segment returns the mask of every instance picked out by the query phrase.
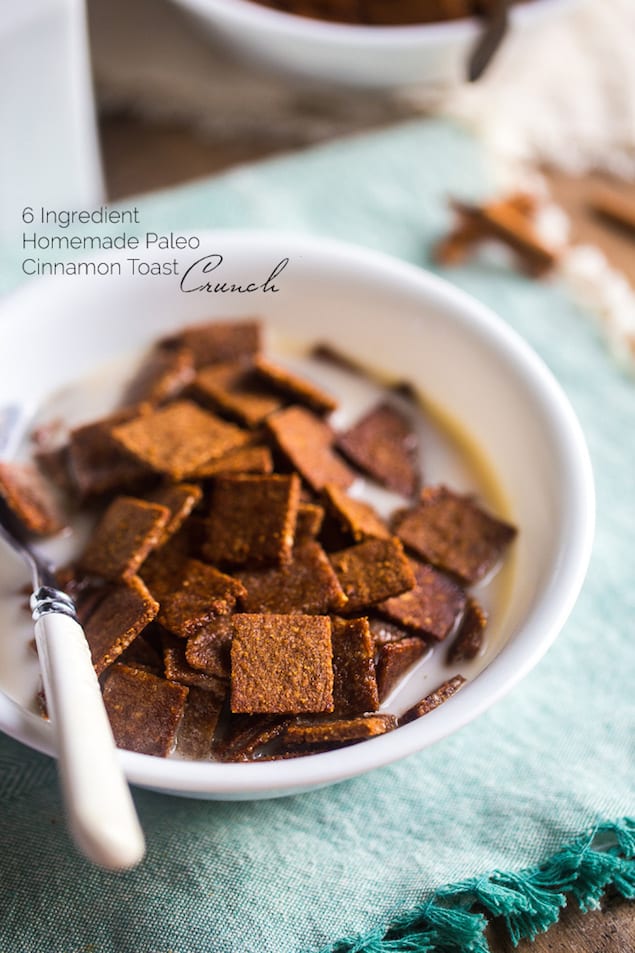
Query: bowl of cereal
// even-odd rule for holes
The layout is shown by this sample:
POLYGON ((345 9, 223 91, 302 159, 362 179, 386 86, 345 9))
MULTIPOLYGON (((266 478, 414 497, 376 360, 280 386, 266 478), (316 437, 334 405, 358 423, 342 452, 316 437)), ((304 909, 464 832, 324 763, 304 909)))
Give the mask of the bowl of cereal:
MULTIPOLYGON (((574 604, 588 564, 594 525, 593 481, 584 439, 568 401, 538 356, 492 312, 439 278, 381 254, 321 239, 256 232, 210 232, 196 236, 197 245, 155 254, 156 274, 141 275, 124 256, 100 259, 93 275, 70 273, 34 281, 2 302, 5 368, 0 386, 0 405, 23 409, 22 438, 2 454, 0 492, 20 509, 19 474, 36 465, 64 500, 68 529, 38 543, 62 570, 59 577, 77 602, 129 782, 173 794, 226 800, 281 796, 341 781, 421 750, 466 725, 511 690, 548 650, 574 604)), ((26 744, 54 756, 53 736, 43 708, 29 616, 24 607, 25 570, 8 549, 0 549, 0 729, 26 744)))

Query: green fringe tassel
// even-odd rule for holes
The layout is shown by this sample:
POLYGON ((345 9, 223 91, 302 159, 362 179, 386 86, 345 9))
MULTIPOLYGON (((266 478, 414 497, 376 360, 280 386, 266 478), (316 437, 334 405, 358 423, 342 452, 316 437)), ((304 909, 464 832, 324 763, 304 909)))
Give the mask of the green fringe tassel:
POLYGON ((623 898, 635 899, 635 818, 624 818, 616 822, 600 824, 565 847, 541 865, 514 873, 500 871, 441 888, 431 899, 395 919, 387 929, 377 929, 365 935, 343 939, 324 949, 320 953, 490 953, 485 934, 488 916, 503 919, 514 945, 524 938, 533 938, 556 922, 569 897, 574 898, 584 912, 597 906, 607 887, 612 885, 623 898), (475 907, 486 911, 486 915, 475 911, 475 907))

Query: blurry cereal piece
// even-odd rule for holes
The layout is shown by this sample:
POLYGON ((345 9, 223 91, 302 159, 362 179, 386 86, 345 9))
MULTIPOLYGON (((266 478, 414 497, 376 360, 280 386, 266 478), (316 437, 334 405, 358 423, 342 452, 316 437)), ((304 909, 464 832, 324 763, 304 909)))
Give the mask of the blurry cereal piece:
POLYGON ((165 339, 162 343, 173 346, 188 348, 194 355, 195 366, 199 368, 211 364, 238 360, 242 358, 251 357, 259 351, 261 346, 261 323, 257 320, 249 320, 231 321, 212 321, 202 324, 187 327, 178 334, 165 339))
POLYGON ((172 348, 156 345, 147 356, 125 390, 122 404, 133 405, 146 401, 152 404, 159 404, 177 397, 194 378, 193 354, 188 348, 172 348))
POLYGON ((69 450, 67 445, 55 448, 39 450, 34 455, 34 460, 38 468, 51 483, 66 495, 71 494, 75 489, 69 466, 69 450))
POLYGON ((178 728, 176 744, 176 751, 181 757, 199 760, 209 758, 211 754, 212 744, 222 705, 222 701, 212 693, 200 688, 190 687, 185 704, 183 715, 178 728))
POLYGON ((242 447, 228 453, 216 460, 209 461, 199 467, 190 476, 195 479, 200 480, 233 473, 271 474, 274 468, 271 452, 267 446, 254 445, 242 447))
POLYGON ((227 692, 227 680, 200 671, 193 668, 188 664, 185 653, 186 643, 182 640, 164 631, 162 635, 163 655, 165 670, 165 677, 171 681, 175 681, 190 687, 195 687, 214 694, 218 697, 219 708, 227 692))
POLYGON ((84 572, 93 574, 110 581, 129 578, 135 574, 149 553, 160 541, 170 516, 169 508, 130 497, 121 496, 116 498, 109 506, 98 523, 84 552, 79 561, 79 566, 84 572))
POLYGON ((267 614, 246 614, 233 616, 233 638, 231 652, 231 712, 283 714, 305 712, 324 712, 333 710, 333 680, 331 634, 331 623, 327 617, 319 616, 267 614))
POLYGON ((189 665, 195 669, 222 679, 230 677, 230 650, 233 632, 231 615, 223 615, 212 619, 187 640, 185 647, 185 657, 189 665))
POLYGON ((415 584, 415 577, 399 541, 395 537, 386 540, 370 539, 356 545, 332 554, 329 557, 343 589, 348 598, 347 611, 357 611, 412 589, 415 584))
POLYGON ((630 233, 632 237, 635 233, 635 200, 629 197, 621 190, 603 185, 592 190, 588 203, 595 214, 630 233))
POLYGON ((256 371, 262 379, 275 389, 294 401, 307 406, 312 410, 319 414, 329 413, 337 408, 338 402, 321 388, 309 381, 272 362, 261 355, 256 358, 254 365, 256 371))
POLYGON ((161 605, 158 620, 166 629, 176 635, 186 638, 192 635, 213 618, 231 612, 235 605, 237 597, 246 595, 244 588, 240 582, 209 565, 194 559, 189 559, 184 563, 180 576, 173 580, 173 588, 159 595, 161 605))
POLYGON ((383 403, 375 407, 351 428, 337 438, 336 445, 348 460, 379 483, 389 489, 408 497, 412 496, 417 490, 420 478, 417 456, 417 438, 407 417, 389 404, 383 403))
POLYGON ((349 620, 337 618, 332 618, 333 677, 334 714, 343 717, 348 717, 378 710, 379 705, 378 689, 374 663, 374 649, 367 618, 349 620))
POLYGON ((300 490, 300 481, 296 475, 245 475, 218 477, 213 488, 211 508, 207 526, 208 536, 203 546, 203 555, 213 563, 228 563, 238 565, 248 563, 283 563, 289 561, 293 547, 300 490))
POLYGON ((202 498, 202 490, 198 485, 189 483, 181 484, 165 484, 147 495, 147 500, 152 503, 158 504, 168 509, 170 515, 168 521, 164 527, 160 543, 164 542, 178 531, 192 511, 202 498))
POLYGON ((306 502, 301 502, 299 505, 296 524, 295 545, 297 546, 302 543, 315 538, 319 533, 323 523, 324 517, 324 509, 320 505, 306 502))
POLYGON ((412 665, 430 651, 429 647, 425 640, 417 636, 410 636, 397 641, 384 643, 379 649, 376 670, 377 684, 380 701, 384 701, 399 682, 412 665))
POLYGON ((322 420, 303 407, 293 406, 277 412, 267 419, 267 426, 273 435, 280 450, 315 492, 319 492, 329 482, 345 489, 354 482, 355 476, 348 466, 334 453, 332 447, 334 436, 330 427, 322 420))
POLYGON ((231 417, 251 428, 258 426, 265 418, 282 406, 280 398, 268 391, 258 379, 250 366, 241 361, 210 365, 199 370, 192 385, 193 396, 202 403, 221 413, 231 417))
POLYGON ((372 506, 367 503, 352 498, 338 487, 332 484, 328 484, 324 487, 323 496, 330 513, 338 522, 342 530, 353 538, 357 542, 369 537, 388 539, 392 534, 372 506))
POLYGON ((394 623, 378 617, 370 616, 369 621, 370 632, 376 647, 380 646, 387 643, 397 641, 410 636, 408 631, 394 623))
POLYGON ((466 606, 466 594, 460 585, 453 579, 438 571, 431 566, 411 560, 411 566, 415 580, 415 586, 410 591, 381 603, 377 608, 391 620, 403 626, 415 634, 431 637, 440 641, 449 635, 466 606))
POLYGON ((394 530, 405 545, 429 562, 456 575, 467 584, 473 584, 484 578, 498 563, 517 532, 513 526, 490 515, 477 505, 471 497, 459 495, 443 486, 430 486, 422 491, 419 503, 409 510, 403 511, 396 518, 394 530))
POLYGON ((119 411, 109 416, 77 428, 71 432, 68 450, 68 459, 70 474, 82 498, 86 498, 109 493, 134 489, 141 485, 152 475, 144 465, 138 461, 131 459, 112 437, 112 428, 150 412, 150 406, 145 404, 140 407, 119 411))
POLYGON ((469 598, 464 616, 459 627, 458 633, 448 649, 447 660, 450 665, 461 661, 474 659, 480 652, 483 646, 488 617, 482 606, 473 598, 469 598))
POLYGON ((158 605, 139 577, 133 576, 124 583, 112 587, 107 597, 102 600, 88 618, 84 628, 96 672, 99 676, 131 643, 134 639, 156 616, 159 609, 158 605))
POLYGON ((222 761, 247 761, 254 760, 254 755, 258 754, 259 750, 279 737, 290 722, 290 718, 268 715, 257 715, 239 714, 230 716, 228 727, 222 741, 214 743, 214 754, 222 761))
POLYGON ((330 719, 293 722, 287 727, 281 738, 282 745, 289 748, 308 747, 326 750, 368 739, 385 733, 398 727, 395 715, 383 713, 370 713, 347 719, 330 719))
POLYGON ((111 668, 104 680, 103 692, 104 702, 110 721, 117 747, 140 753, 166 757, 174 746, 177 729, 183 713, 188 691, 186 687, 165 680, 145 671, 119 663, 111 668))
POLYGON ((242 600, 243 609, 247 612, 263 612, 321 614, 339 610, 346 606, 347 600, 328 558, 319 544, 311 539, 294 547, 291 563, 278 567, 240 571, 235 574, 246 588, 247 594, 242 600))
POLYGON ((166 474, 175 481, 185 479, 207 460, 218 458, 247 442, 248 434, 234 425, 222 420, 189 401, 181 400, 126 423, 114 427, 112 433, 114 438, 121 447, 139 461, 157 472, 166 474))
POLYGON ((428 695, 404 713, 399 720, 399 725, 404 725, 421 717, 438 707, 463 687, 466 683, 466 679, 462 675, 459 674, 444 682, 434 691, 428 695))
POLYGON ((367 376, 365 370, 350 357, 341 353, 330 344, 323 342, 314 346, 310 353, 312 358, 331 365, 336 368, 356 374, 367 376))
POLYGON ((28 532, 40 535, 49 535, 59 532, 65 525, 64 515, 51 487, 33 465, 9 462, 0 462, 0 496, 28 532))

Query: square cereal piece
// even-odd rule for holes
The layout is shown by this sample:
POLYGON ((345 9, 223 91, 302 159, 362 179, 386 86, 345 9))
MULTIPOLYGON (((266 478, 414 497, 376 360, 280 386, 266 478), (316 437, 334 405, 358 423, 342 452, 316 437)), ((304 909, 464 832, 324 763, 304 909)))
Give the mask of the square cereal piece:
POLYGON ((167 508, 169 512, 169 518, 163 530, 159 544, 163 543, 177 532, 202 498, 202 490, 199 485, 188 483, 181 484, 165 484, 147 495, 148 502, 155 503, 167 508))
POLYGON ((457 634, 448 650, 447 657, 448 664, 454 664, 460 661, 473 659, 480 654, 484 644, 488 615, 475 598, 468 598, 466 609, 457 634))
POLYGON ((378 736, 396 728, 397 720, 394 715, 380 712, 361 715, 351 718, 298 721, 289 725, 284 732, 281 739, 282 746, 291 749, 306 747, 311 749, 328 750, 378 736))
POLYGON ((340 610, 346 606, 347 600, 328 558, 319 544, 311 539, 294 548, 291 562, 280 567, 237 572, 236 576, 243 584, 247 592, 241 601, 245 612, 276 612, 280 614, 301 613, 318 615, 340 610))
POLYGON ((348 598, 347 611, 360 611, 370 605, 381 602, 391 596, 396 596, 413 588, 415 584, 415 577, 398 538, 384 539, 369 539, 363 542, 330 555, 331 562, 342 587, 348 598))
POLYGON ((241 447, 216 460, 209 461, 201 466, 191 475, 193 479, 204 480, 218 476, 243 473, 261 475, 271 474, 274 468, 272 455, 268 447, 259 445, 241 447))
POLYGON ((446 701, 466 684, 466 680, 462 675, 458 674, 457 675, 445 681, 435 690, 405 712, 399 719, 399 726, 406 724, 412 721, 427 714, 431 711, 438 707, 446 701))
POLYGON ((148 672, 119 663, 108 672, 104 681, 103 696, 116 744, 120 748, 145 754, 167 757, 174 746, 177 729, 183 713, 188 692, 186 687, 167 681, 148 672))
POLYGON ((167 507, 131 497, 120 496, 111 503, 99 521, 84 552, 79 561, 81 571, 99 576, 110 581, 129 578, 135 574, 149 553, 160 541, 171 514, 167 507))
POLYGON ((345 489, 354 482, 355 476, 348 466, 333 452, 332 445, 334 437, 331 428, 318 417, 303 407, 293 406, 273 414, 266 422, 280 450, 314 491, 319 492, 328 482, 345 489))
POLYGON ((230 714, 225 730, 221 739, 215 739, 213 750, 215 757, 222 761, 229 762, 243 762, 256 760, 260 755, 262 748, 278 738, 290 722, 290 717, 266 715, 230 714))
POLYGON ((140 571, 143 580, 157 600, 161 601, 178 587, 181 578, 185 571, 186 564, 195 554, 191 539, 190 524, 190 519, 182 528, 159 547, 153 550, 145 560, 140 571))
POLYGON ((245 589, 239 581, 207 564, 193 559, 188 559, 184 564, 179 577, 174 580, 174 588, 160 595, 161 605, 158 620, 168 631, 183 638, 188 638, 214 617, 224 615, 232 611, 238 597, 246 594, 245 589))
POLYGON ((324 520, 324 508, 317 504, 306 502, 301 502, 298 509, 296 525, 295 542, 296 547, 301 543, 316 538, 320 531, 324 520))
POLYGON ((431 649, 425 640, 417 636, 409 636, 397 641, 385 643, 379 648, 376 669, 377 687, 381 703, 386 699, 411 667, 425 656, 431 654, 431 649))
POLYGON ((259 355, 254 362, 255 370, 262 380, 287 397, 296 402, 305 405, 318 414, 325 414, 335 410, 339 403, 329 394, 309 380, 299 376, 259 355))
POLYGON ((68 450, 68 464, 71 478, 83 499, 109 493, 135 489, 143 485, 152 474, 145 465, 129 456, 112 437, 112 428, 136 418, 150 411, 150 405, 142 405, 142 408, 126 409, 109 416, 77 428, 71 432, 68 450))
POLYGON ((186 701, 183 715, 178 728, 176 744, 176 752, 180 757, 196 760, 210 758, 213 740, 222 706, 222 701, 212 693, 200 688, 190 687, 186 701))
POLYGON ((138 576, 133 576, 124 583, 113 587, 106 598, 102 599, 87 620, 84 629, 91 652, 94 666, 98 676, 130 645, 133 639, 156 617, 159 606, 138 576))
POLYGON ((242 362, 233 362, 212 365, 202 368, 197 374, 192 386, 193 396, 203 404, 251 428, 257 427, 267 417, 282 406, 281 399, 269 391, 258 381, 250 367, 242 362))
POLYGON ((209 674, 221 679, 230 679, 230 651, 233 632, 231 615, 224 615, 211 620, 196 632, 193 636, 189 637, 185 646, 185 659, 191 667, 201 672, 209 674))
POLYGON ((219 707, 227 692, 228 680, 204 673, 191 667, 187 661, 185 652, 186 646, 185 642, 167 632, 162 632, 163 657, 165 670, 165 676, 168 680, 178 682, 189 687, 195 687, 217 695, 219 707))
POLYGON ((336 445, 348 460, 382 485, 409 498, 416 492, 420 478, 417 455, 417 438, 407 417, 391 405, 384 403, 374 408, 351 428, 337 438, 336 445))
POLYGON ((289 476, 277 475, 264 476, 254 475, 217 477, 213 490, 211 508, 207 526, 208 537, 202 548, 203 556, 215 564, 226 563, 237 565, 248 563, 284 563, 290 559, 293 546, 301 483, 295 473, 289 476))
POLYGON ((124 391, 123 405, 135 405, 146 401, 152 404, 159 404, 177 397, 191 382, 195 375, 192 351, 186 348, 173 348, 157 345, 148 354, 124 391))
POLYGON ((476 504, 470 496, 461 496, 442 486, 427 487, 422 491, 420 502, 413 508, 399 514, 395 527, 396 533, 406 546, 429 562, 457 576, 467 584, 473 584, 481 580, 494 568, 517 533, 514 527, 491 516, 476 504))
POLYGON ((407 628, 413 634, 431 637, 439 641, 445 639, 453 630, 458 619, 465 610, 467 598, 463 588, 453 579, 431 566, 410 560, 415 580, 415 586, 408 592, 380 603, 377 608, 392 621, 407 628))
POLYGON ((172 346, 188 348, 194 355, 195 366, 199 368, 210 364, 237 360, 251 357, 261 349, 262 324, 256 319, 235 321, 213 321, 187 327, 180 333, 165 339, 162 343, 172 346))
POLYGON ((333 617, 332 623, 333 672, 334 676, 333 692, 334 702, 334 713, 343 718, 374 711, 379 707, 378 689, 374 663, 374 649, 367 618, 349 620, 333 617))
POLYGON ((248 434, 234 425, 220 419, 189 401, 181 400, 126 423, 113 427, 112 436, 123 450, 152 470, 168 475, 173 480, 178 481, 185 478, 210 459, 217 458, 247 442, 248 434))
POLYGON ((376 648, 380 647, 384 644, 401 640, 403 638, 410 636, 410 633, 405 629, 395 624, 377 616, 371 615, 369 618, 369 625, 372 638, 376 648))
POLYGON ((328 484, 324 487, 323 496, 329 512, 337 521, 342 530, 350 536, 357 542, 369 537, 388 539, 392 534, 376 512, 373 507, 363 501, 354 499, 338 487, 332 484, 328 484))
POLYGON ((323 616, 265 614, 246 614, 233 616, 233 638, 231 652, 231 712, 275 714, 333 711, 333 675, 330 619, 323 616))
POLYGON ((53 490, 35 467, 30 464, 0 462, 0 495, 11 512, 28 532, 38 535, 49 535, 59 532, 65 525, 64 516, 53 490))

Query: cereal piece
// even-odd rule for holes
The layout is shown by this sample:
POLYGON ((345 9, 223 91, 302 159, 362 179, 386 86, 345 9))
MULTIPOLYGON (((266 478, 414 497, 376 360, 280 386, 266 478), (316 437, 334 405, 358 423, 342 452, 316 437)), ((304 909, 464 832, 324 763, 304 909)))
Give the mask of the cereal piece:
POLYGON ((261 342, 261 324, 258 320, 214 321, 188 327, 178 334, 165 339, 162 343, 172 346, 186 347, 193 353, 196 368, 215 363, 233 361, 252 356, 260 350, 261 342))
POLYGON ((185 651, 186 647, 183 640, 164 632, 162 636, 165 676, 168 680, 207 691, 216 695, 219 701, 219 707, 226 694, 227 688, 227 680, 202 672, 191 667, 187 662, 185 651))
POLYGON ((99 676, 130 644, 133 640, 155 617, 160 608, 139 577, 133 576, 124 583, 113 587, 107 598, 103 599, 89 616, 84 628, 96 672, 99 676))
POLYGON ((379 706, 378 687, 375 673, 374 658, 374 650, 367 618, 348 620, 333 617, 332 622, 333 673, 334 678, 333 687, 334 711, 338 716, 347 717, 377 710, 379 706))
POLYGON ((409 498, 416 492, 420 477, 417 458, 417 438, 407 417, 391 405, 383 403, 374 408, 350 429, 338 437, 336 445, 350 461, 382 485, 409 498))
POLYGON ((384 701, 415 662, 431 651, 426 641, 416 636, 410 636, 397 641, 388 642, 382 645, 379 650, 376 671, 377 685, 380 701, 384 701))
POLYGON ((337 408, 338 404, 333 397, 311 382, 270 361, 262 356, 255 358, 254 367, 259 376, 271 386, 293 400, 306 405, 312 410, 319 414, 329 413, 337 408))
POLYGON ((184 483, 182 484, 167 484, 148 494, 147 498, 149 502, 155 503, 167 508, 169 512, 169 518, 163 530, 159 544, 164 542, 178 531, 192 511, 202 498, 202 489, 195 484, 184 483))
POLYGON ((382 713, 360 715, 349 719, 334 719, 306 722, 296 722, 289 725, 284 732, 281 739, 282 745, 292 748, 306 746, 312 748, 329 749, 357 742, 383 734, 398 727, 395 715, 382 713))
POLYGON ((321 614, 339 610, 346 606, 347 600, 328 558, 319 544, 311 540, 294 547, 292 561, 280 567, 237 572, 236 576, 246 588, 247 594, 242 601, 243 609, 247 612, 263 612, 321 614))
POLYGON ((149 553, 161 539, 171 514, 167 507, 130 497, 118 497, 110 505, 95 528, 88 546, 79 560, 80 568, 85 572, 94 574, 110 581, 129 578, 135 574, 149 553))
POLYGON ((512 526, 495 518, 476 505, 471 497, 456 494, 444 486, 424 488, 419 503, 413 508, 399 514, 395 526, 396 533, 406 546, 425 559, 438 567, 454 574, 468 584, 473 584, 484 578, 496 565, 518 531, 512 526))
POLYGON ((210 757, 212 744, 222 705, 222 701, 212 693, 196 687, 190 687, 181 721, 179 725, 176 743, 176 751, 181 757, 199 760, 210 757))
POLYGON ((41 450, 34 454, 34 460, 38 468, 57 488, 65 494, 71 494, 75 489, 69 467, 69 457, 68 446, 61 446, 56 448, 41 450))
POLYGON ((315 492, 319 492, 328 482, 345 489, 354 482, 355 476, 348 466, 333 452, 332 445, 334 436, 329 426, 309 411, 299 406, 293 406, 276 413, 267 419, 267 425, 282 452, 315 492))
POLYGON ((68 460, 71 476, 82 498, 137 488, 147 480, 149 475, 148 468, 138 461, 131 459, 112 437, 112 428, 119 424, 125 423, 149 411, 149 405, 143 405, 141 409, 126 409, 110 416, 77 428, 71 432, 68 450, 68 460))
POLYGON ((447 658, 448 663, 452 664, 465 660, 471 660, 479 654, 483 646, 485 630, 487 625, 488 617, 482 606, 473 598, 468 598, 466 610, 457 634, 448 651, 447 658))
MULTIPOLYGON (((165 667, 163 657, 159 647, 155 643, 153 628, 155 624, 151 623, 145 631, 134 638, 132 642, 119 657, 119 662, 130 666, 151 672, 156 675, 163 676, 165 667)), ((157 631, 161 628, 157 626, 157 631)))
POLYGON ((456 676, 444 682, 435 690, 405 712, 399 719, 399 726, 404 725, 421 717, 438 707, 463 687, 466 683, 466 679, 462 675, 458 674, 456 676))
POLYGON ((126 423, 114 427, 112 433, 118 444, 136 459, 157 472, 164 473, 176 481, 186 478, 207 460, 218 458, 248 441, 248 435, 237 427, 218 418, 189 401, 181 400, 126 423))
POLYGON ((412 589, 415 584, 415 577, 399 541, 394 537, 387 540, 371 539, 330 555, 330 559, 342 587, 349 600, 347 610, 356 611, 412 589))
POLYGON ((28 464, 0 462, 0 495, 10 510, 28 532, 40 535, 50 535, 60 531, 65 525, 64 517, 51 488, 34 466, 28 464))
POLYGON ((191 474, 192 478, 201 480, 217 476, 235 473, 252 474, 271 474, 273 470, 273 461, 270 449, 265 446, 254 445, 242 447, 227 454, 216 460, 209 461, 198 468, 195 472, 191 474))
POLYGON ((238 762, 251 761, 259 758, 261 749, 266 745, 278 738, 290 722, 291 718, 271 715, 231 714, 222 739, 214 743, 214 754, 220 761, 234 761, 238 762))
POLYGON ((123 405, 133 405, 146 401, 152 404, 159 404, 177 397, 193 379, 195 375, 192 352, 186 348, 173 348, 157 345, 150 352, 125 390, 123 401, 123 405))
POLYGON ((119 663, 111 669, 106 677, 103 689, 104 702, 111 724, 115 741, 118 747, 144 754, 166 757, 173 748, 179 723, 183 713, 188 691, 186 687, 169 682, 150 673, 119 663))
POLYGON ((244 564, 248 562, 261 563, 283 563, 290 559, 293 546, 300 489, 300 482, 296 474, 288 476, 279 475, 261 476, 246 475, 219 477, 215 482, 208 524, 208 536, 202 550, 205 557, 214 563, 244 564))
POLYGON ((343 531, 349 534, 356 542, 371 537, 387 539, 392 535, 372 506, 362 501, 351 498, 338 487, 332 484, 327 484, 324 488, 323 495, 330 512, 338 521, 343 531))
POLYGON ((295 545, 317 537, 321 529, 324 518, 324 508, 316 504, 305 502, 301 502, 298 509, 295 538, 295 545))
POLYGON ((252 369, 241 362, 232 362, 212 365, 201 369, 197 374, 193 384, 193 395, 207 406, 235 419, 240 423, 252 428, 257 426, 268 416, 282 406, 281 400, 263 387, 255 377, 252 369))
POLYGON ((431 566, 411 560, 411 565, 415 580, 415 586, 410 591, 381 603, 377 608, 391 620, 409 629, 412 633, 431 637, 440 641, 449 635, 466 606, 466 594, 460 585, 453 579, 436 570, 431 566))
POLYGON ((161 606, 158 621, 169 631, 176 635, 187 638, 194 634, 214 617, 226 614, 232 611, 239 596, 243 596, 247 593, 239 581, 198 560, 188 559, 184 564, 180 577, 173 579, 172 590, 160 596, 161 606))
POLYGON ((411 636, 406 630, 396 624, 377 617, 370 616, 369 619, 369 625, 372 638, 376 647, 392 642, 398 641, 405 637, 411 636))
POLYGON ((230 650, 233 632, 231 615, 224 615, 211 620, 188 639, 185 648, 185 658, 192 668, 216 677, 229 679, 230 673, 230 650))
POLYGON ((333 680, 331 634, 331 624, 329 618, 321 616, 262 614, 234 615, 233 625, 234 633, 231 651, 231 712, 284 714, 303 712, 324 712, 333 710, 333 680))
POLYGON ((191 542, 191 518, 180 530, 159 547, 151 552, 142 565, 141 574, 144 581, 155 597, 161 602, 166 595, 173 591, 185 571, 186 563, 194 554, 191 542))

